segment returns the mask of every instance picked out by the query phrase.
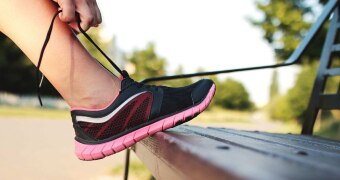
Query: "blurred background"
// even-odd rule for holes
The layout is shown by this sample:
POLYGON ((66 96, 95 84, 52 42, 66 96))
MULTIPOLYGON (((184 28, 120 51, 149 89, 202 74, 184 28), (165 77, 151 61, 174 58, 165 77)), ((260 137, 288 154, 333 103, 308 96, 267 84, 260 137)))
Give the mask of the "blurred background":
MULTIPOLYGON (((88 32, 119 66, 127 70, 134 79, 141 80, 149 77, 218 70, 273 64, 284 61, 298 45, 301 40, 320 13, 326 0, 248 0, 236 1, 214 0, 174 0, 170 1, 158 0, 138 0, 112 1, 97 0, 103 16, 103 24, 97 28, 93 28, 88 32)), ((48 81, 45 81, 42 90, 44 107, 40 108, 35 92, 35 67, 10 39, 0 33, 0 137, 1 141, 0 160, 0 179, 121 179, 123 174, 124 152, 95 162, 84 162, 77 160, 73 153, 73 131, 67 105, 48 81)), ((213 79, 217 85, 217 91, 212 103, 207 111, 189 123, 201 126, 213 126, 283 133, 300 133, 302 123, 315 77, 321 51, 327 28, 327 23, 304 55, 298 65, 278 69, 243 72, 207 77, 213 79)), ((337 140, 340 140, 340 111, 324 111, 319 113, 315 129, 316 135, 337 140)), ((150 174, 135 156, 132 161, 130 174, 131 179, 150 179, 150 174)), ((159 82, 157 84, 173 86, 182 86, 198 80, 198 78, 185 79, 159 82)), ((109 65, 82 35, 78 35, 87 49, 100 61, 105 65, 109 65)), ((337 91, 340 78, 336 77, 327 82, 326 91, 330 93, 337 91)))

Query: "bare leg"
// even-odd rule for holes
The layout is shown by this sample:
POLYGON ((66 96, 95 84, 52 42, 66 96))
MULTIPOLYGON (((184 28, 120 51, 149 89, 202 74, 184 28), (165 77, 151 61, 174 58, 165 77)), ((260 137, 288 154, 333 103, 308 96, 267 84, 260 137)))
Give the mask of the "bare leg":
MULTIPOLYGON (((81 44, 66 24, 62 23, 57 17, 50 41, 46 49, 43 62, 40 69, 71 107, 94 108, 101 108, 109 104, 118 94, 120 87, 120 80, 104 69, 86 50, 81 44)), ((57 10, 52 1, 46 0, 0 0, 0 30, 17 44, 36 66, 38 60, 41 48, 51 20, 53 15, 57 10)))

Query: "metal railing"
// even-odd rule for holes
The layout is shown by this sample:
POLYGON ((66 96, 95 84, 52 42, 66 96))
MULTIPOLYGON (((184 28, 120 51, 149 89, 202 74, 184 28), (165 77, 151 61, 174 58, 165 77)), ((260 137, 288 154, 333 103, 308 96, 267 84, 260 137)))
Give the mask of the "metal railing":
POLYGON ((337 0, 329 0, 329 2, 324 6, 324 10, 323 11, 317 20, 310 29, 308 33, 304 37, 299 45, 290 56, 289 58, 282 63, 262 66, 258 66, 242 68, 211 71, 195 73, 185 74, 173 75, 169 76, 151 77, 146 79, 141 82, 146 83, 157 81, 161 81, 179 79, 195 77, 200 76, 214 75, 228 73, 244 71, 257 70, 262 69, 275 68, 292 65, 297 63, 300 59, 303 53, 304 53, 308 46, 316 36, 319 31, 321 30, 322 26, 329 18, 331 14, 337 6, 338 2, 337 0))

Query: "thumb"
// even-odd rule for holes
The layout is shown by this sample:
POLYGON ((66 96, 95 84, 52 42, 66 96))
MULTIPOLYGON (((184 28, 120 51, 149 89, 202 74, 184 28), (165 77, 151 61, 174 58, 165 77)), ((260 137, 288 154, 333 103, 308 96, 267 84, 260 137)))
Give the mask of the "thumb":
POLYGON ((75 5, 73 0, 64 0, 62 1, 58 1, 59 6, 62 11, 59 17, 60 17, 61 21, 66 22, 70 22, 74 20, 75 18, 75 5))

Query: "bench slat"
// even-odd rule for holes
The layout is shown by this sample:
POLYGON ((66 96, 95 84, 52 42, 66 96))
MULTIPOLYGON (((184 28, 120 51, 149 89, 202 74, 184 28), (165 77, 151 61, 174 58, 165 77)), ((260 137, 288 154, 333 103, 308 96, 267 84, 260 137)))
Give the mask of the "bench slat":
MULTIPOLYGON (((251 138, 260 141, 264 141, 270 144, 275 144, 280 145, 287 146, 291 148, 297 148, 304 149, 317 152, 328 153, 332 153, 337 155, 340 151, 340 145, 339 143, 335 143, 327 140, 322 141, 315 137, 310 138, 312 139, 307 139, 301 137, 301 135, 278 134, 274 133, 267 133, 261 132, 239 131, 231 129, 219 128, 208 128, 210 129, 223 132, 227 134, 229 133, 238 135, 239 136, 246 136, 247 138, 251 138)), ((189 129, 196 128, 197 127, 193 127, 189 129)))
MULTIPOLYGON (((261 134, 260 132, 256 132, 238 131, 229 129, 211 128, 212 131, 207 131, 201 132, 202 135, 215 136, 221 140, 226 140, 231 143, 235 143, 249 149, 262 152, 273 156, 278 157, 285 159, 289 161, 294 161, 313 168, 322 169, 326 171, 330 171, 331 170, 336 172, 340 169, 335 165, 339 165, 340 159, 340 147, 331 150, 332 146, 310 143, 310 141, 298 140, 293 140, 290 138, 284 138, 272 136, 268 134, 261 134), (300 154, 304 154, 307 153, 307 156, 300 154)), ((200 132, 202 128, 195 127, 191 127, 187 130, 194 130, 194 134, 200 132)))
POLYGON ((340 146, 340 142, 338 141, 333 140, 324 138, 322 137, 307 135, 302 135, 298 134, 296 135, 288 133, 289 134, 279 134, 273 133, 261 132, 261 134, 268 134, 269 136, 273 136, 285 138, 287 137, 292 139, 295 140, 304 140, 310 143, 318 143, 325 144, 329 146, 335 146, 335 147, 337 150, 340 146))
POLYGON ((299 139, 298 136, 290 135, 281 137, 276 134, 264 133, 241 131, 217 128, 205 128, 190 126, 182 126, 171 129, 165 132, 161 132, 136 144, 135 151, 137 155, 149 169, 157 179, 237 179, 241 178, 252 179, 303 179, 328 178, 333 179, 340 176, 340 171, 338 170, 340 166, 340 157, 339 146, 332 142, 329 145, 326 140, 318 141, 316 144, 310 145, 307 144, 312 141, 306 137, 299 139), (322 147, 326 152, 322 153, 322 147), (305 151, 308 155, 303 155, 305 151))

